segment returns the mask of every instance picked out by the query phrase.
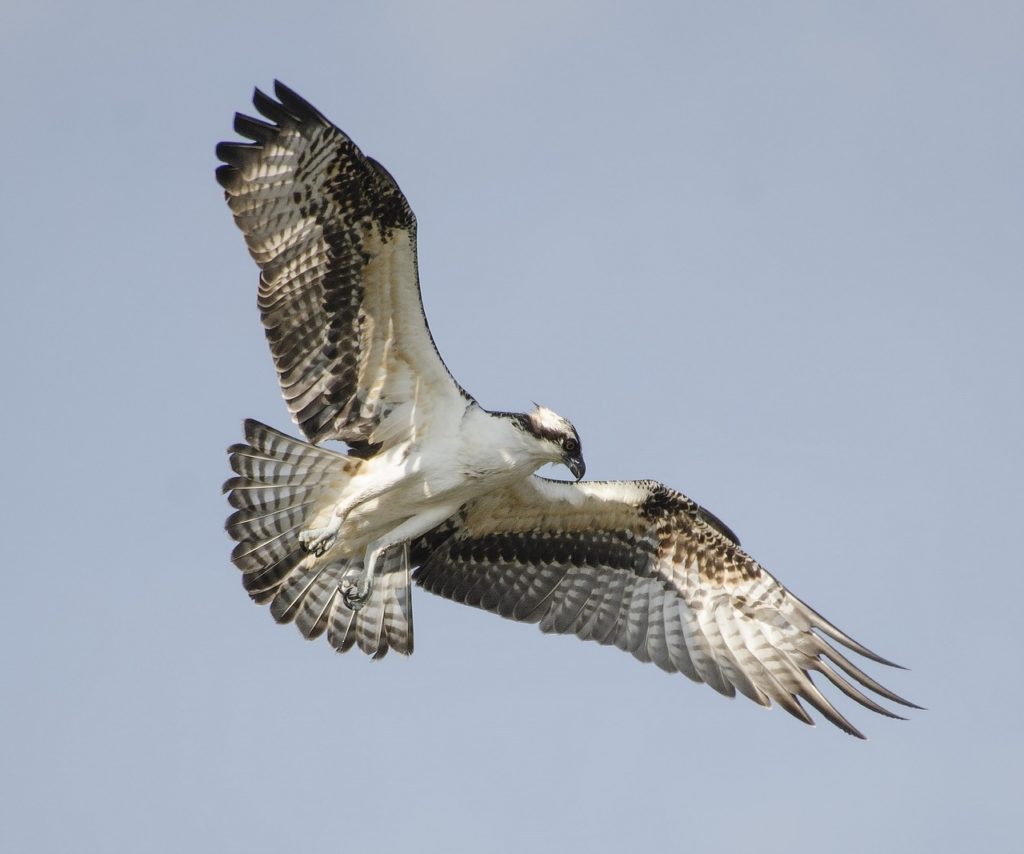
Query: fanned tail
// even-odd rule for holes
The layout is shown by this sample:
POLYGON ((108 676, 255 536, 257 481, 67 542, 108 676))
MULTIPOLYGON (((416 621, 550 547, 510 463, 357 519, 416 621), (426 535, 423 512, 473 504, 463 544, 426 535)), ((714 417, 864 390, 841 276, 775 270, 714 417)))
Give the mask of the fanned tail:
POLYGON ((346 605, 339 588, 346 576, 354 577, 362 568, 362 562, 340 559, 327 554, 319 557, 305 550, 299 539, 299 533, 311 527, 315 518, 347 484, 354 461, 343 455, 292 438, 254 420, 245 421, 246 443, 229 447, 230 465, 237 475, 223 485, 234 512, 226 522, 226 530, 237 543, 231 560, 243 572, 243 585, 254 602, 270 605, 271 615, 280 623, 294 622, 304 637, 311 639, 326 634, 331 645, 341 653, 355 646, 377 659, 392 649, 407 656, 413 652, 413 637, 408 549, 404 547, 390 550, 379 567, 370 599, 356 612, 346 605))

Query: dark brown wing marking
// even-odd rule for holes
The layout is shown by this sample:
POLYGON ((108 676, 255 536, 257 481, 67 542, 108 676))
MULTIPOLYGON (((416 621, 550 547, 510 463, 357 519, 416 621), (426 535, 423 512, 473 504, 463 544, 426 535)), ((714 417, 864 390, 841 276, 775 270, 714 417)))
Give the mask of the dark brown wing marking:
POLYGON ((567 633, 624 649, 642 661, 652 661, 665 671, 682 673, 731 697, 738 691, 763 706, 774 701, 805 723, 813 722, 799 702, 803 700, 844 731, 862 737, 809 679, 815 670, 856 701, 879 714, 897 717, 853 686, 849 678, 888 700, 912 706, 858 669, 814 630, 873 660, 889 663, 851 639, 791 594, 737 545, 727 528, 686 497, 656 482, 565 483, 536 478, 467 505, 454 531, 438 537, 414 579, 428 591, 523 622, 536 622, 546 632, 567 633))
POLYGON ((261 271, 258 304, 284 395, 295 420, 313 443, 329 437, 368 446, 408 435, 433 401, 449 405, 468 398, 446 369, 434 345, 423 312, 417 275, 415 217, 393 178, 379 163, 363 155, 353 141, 306 101, 280 83, 275 83, 276 101, 256 89, 253 104, 269 122, 238 114, 234 129, 252 143, 223 142, 216 149, 224 164, 215 172, 238 224, 261 271))

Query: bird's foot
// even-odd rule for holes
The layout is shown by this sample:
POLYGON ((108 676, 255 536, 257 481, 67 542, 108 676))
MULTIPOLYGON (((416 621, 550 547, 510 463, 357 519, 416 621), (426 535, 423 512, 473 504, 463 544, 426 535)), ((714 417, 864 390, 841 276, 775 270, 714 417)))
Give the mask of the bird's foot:
POLYGON ((342 580, 338 588, 347 607, 354 611, 360 610, 370 597, 373 589, 372 579, 368 577, 367 573, 351 570, 342 580))
POLYGON ((305 550, 317 556, 323 555, 335 544, 341 524, 341 519, 335 517, 330 524, 324 527, 308 529, 299 533, 299 539, 305 550))

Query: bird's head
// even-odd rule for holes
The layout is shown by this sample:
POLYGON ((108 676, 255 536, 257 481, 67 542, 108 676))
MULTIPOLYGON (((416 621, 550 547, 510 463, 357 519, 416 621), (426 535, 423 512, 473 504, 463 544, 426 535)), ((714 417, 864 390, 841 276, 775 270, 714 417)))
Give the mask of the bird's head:
POLYGON ((566 465, 577 481, 584 476, 586 468, 578 433, 570 422, 545 407, 536 405, 533 411, 522 416, 520 424, 536 448, 538 457, 545 462, 566 465))

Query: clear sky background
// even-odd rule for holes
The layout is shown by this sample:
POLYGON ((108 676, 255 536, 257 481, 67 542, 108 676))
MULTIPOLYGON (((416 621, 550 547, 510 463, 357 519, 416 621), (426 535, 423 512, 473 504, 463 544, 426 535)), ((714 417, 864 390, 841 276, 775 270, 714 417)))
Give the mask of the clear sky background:
POLYGON ((4 479, 0 821, 5 850, 42 852, 519 851, 1018 851, 1022 745, 1020 526, 1024 504, 1024 6, 1018 3, 394 2, 79 3, 6 0, 0 7, 0 245, 3 251, 4 479), (291 430, 255 310, 256 272, 213 179, 215 142, 232 136, 231 117, 277 76, 298 90, 392 170, 418 215, 425 304, 438 345, 455 375, 486 407, 524 410, 536 399, 575 421, 593 479, 657 477, 705 504, 738 532, 746 548, 800 596, 870 647, 912 669, 870 671, 928 710, 897 723, 838 700, 869 742, 732 700, 612 650, 542 633, 417 591, 417 654, 376 663, 303 640, 245 597, 224 531, 226 454, 248 415, 291 430))

